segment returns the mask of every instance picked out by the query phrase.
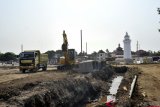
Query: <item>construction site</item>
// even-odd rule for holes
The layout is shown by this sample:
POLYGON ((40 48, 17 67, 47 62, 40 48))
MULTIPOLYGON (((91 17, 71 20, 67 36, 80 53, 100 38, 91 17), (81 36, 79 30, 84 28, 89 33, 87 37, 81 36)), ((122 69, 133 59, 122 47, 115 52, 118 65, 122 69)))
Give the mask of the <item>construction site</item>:
MULTIPOLYGON (((159 72, 160 63, 152 64, 133 64, 131 53, 128 46, 124 52, 124 61, 126 65, 111 64, 107 64, 105 60, 93 60, 81 59, 80 61, 76 61, 75 53, 75 49, 68 49, 68 40, 65 31, 63 31, 63 39, 62 48, 63 56, 59 60, 57 65, 48 65, 48 54, 43 54, 38 50, 25 50, 20 53, 19 58, 19 62, 17 65, 11 64, 1 64, 0 69, 0 106, 3 107, 78 107, 141 107, 145 107, 155 105, 159 105, 160 98, 159 85, 159 72)), ((129 38, 128 34, 126 34, 125 38, 129 38)), ((131 42, 127 42, 126 46, 127 44, 131 42)), ((127 41, 130 39, 126 39, 127 41)))
POLYGON ((156 1, 141 1, 137 0, 133 1, 125 0, 118 1, 114 0, 66 0, 33 0, 35 1, 27 0, 4 1, 6 0, 0 2, 0 11, 1 15, 0 20, 0 89, 0 107, 160 107, 160 64, 159 35, 160 29, 156 30, 157 25, 153 23, 157 22, 157 11, 160 16, 160 8, 158 8, 160 2, 156 1))
MULTIPOLYGON (((75 50, 73 49, 68 49, 68 42, 66 33, 63 30, 63 36, 62 51, 64 56, 60 57, 59 61, 57 65, 48 65, 48 54, 41 54, 39 50, 25 50, 20 53, 19 58, 19 62, 17 65, 9 64, 1 64, 0 69, 0 106, 3 107, 144 107, 156 105, 160 105, 160 96, 159 85, 158 85, 160 81, 159 76, 160 76, 159 69, 160 65, 159 63, 145 64, 134 64, 131 60, 131 51, 125 50, 125 57, 127 56, 126 60, 126 65, 114 64, 108 64, 103 60, 89 60, 83 59, 77 62, 74 54, 75 50)), ((128 37, 128 35, 124 37, 128 37)))
POLYGON ((160 90, 159 84, 160 80, 159 79, 160 74, 159 71, 160 64, 151 64, 149 65, 131 65, 127 67, 114 67, 108 66, 102 71, 85 74, 71 71, 62 72, 55 69, 54 70, 54 66, 49 66, 47 71, 42 72, 40 71, 36 73, 20 73, 17 67, 0 67, 0 106, 3 107, 78 107, 107 107, 106 104, 108 96, 111 95, 109 90, 112 85, 112 79, 119 77, 123 77, 115 95, 114 96, 116 100, 113 107, 145 107, 153 105, 160 105, 160 96, 159 98, 160 93, 159 88, 160 90), (131 84, 133 80, 135 74, 138 77, 131 97, 129 95, 131 88, 131 84))

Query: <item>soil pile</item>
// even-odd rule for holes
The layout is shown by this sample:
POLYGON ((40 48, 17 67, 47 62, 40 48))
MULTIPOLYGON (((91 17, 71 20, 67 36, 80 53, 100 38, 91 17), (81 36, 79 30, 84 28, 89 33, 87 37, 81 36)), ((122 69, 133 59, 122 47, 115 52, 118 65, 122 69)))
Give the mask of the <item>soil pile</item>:
POLYGON ((69 76, 66 78, 58 80, 54 80, 42 82, 37 82, 24 84, 23 87, 18 88, 16 87, 9 87, 8 89, 4 88, 1 89, 0 98, 3 102, 5 106, 20 107, 72 107, 84 105, 87 102, 93 100, 98 97, 101 93, 105 93, 108 91, 109 87, 107 80, 112 77, 114 69, 111 67, 107 67, 102 70, 97 72, 86 74, 72 73, 68 73, 69 76))

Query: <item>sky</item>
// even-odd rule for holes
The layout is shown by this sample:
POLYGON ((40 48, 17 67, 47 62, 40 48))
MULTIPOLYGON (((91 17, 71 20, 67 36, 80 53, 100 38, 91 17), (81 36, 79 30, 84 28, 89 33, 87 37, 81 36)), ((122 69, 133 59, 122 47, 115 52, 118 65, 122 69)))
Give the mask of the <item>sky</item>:
POLYGON ((66 33, 69 45, 69 48, 74 48, 79 53, 81 49, 80 35, 80 31, 82 28, 83 40, 83 51, 85 51, 86 41, 88 48, 87 52, 92 53, 93 51, 97 51, 101 49, 105 51, 107 48, 111 52, 117 48, 119 43, 123 49, 123 40, 127 31, 131 39, 131 50, 136 52, 136 44, 139 40, 140 49, 156 51, 160 50, 160 32, 158 32, 158 28, 160 28, 160 15, 158 15, 157 8, 160 7, 160 0, 0 0, 0 52, 4 53, 7 52, 13 52, 17 54, 21 52, 21 46, 23 43, 23 50, 41 50, 41 52, 45 52, 49 50, 56 50, 60 49, 63 42, 63 38, 62 34, 64 29, 66 33))

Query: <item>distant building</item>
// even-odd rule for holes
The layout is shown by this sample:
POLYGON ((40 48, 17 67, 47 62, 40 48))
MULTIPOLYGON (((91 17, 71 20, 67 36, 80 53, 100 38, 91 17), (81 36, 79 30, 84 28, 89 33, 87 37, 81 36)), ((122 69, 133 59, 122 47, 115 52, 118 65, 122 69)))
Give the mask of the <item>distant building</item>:
POLYGON ((124 63, 123 54, 123 49, 120 45, 119 43, 118 46, 114 52, 112 53, 115 53, 115 63, 118 64, 123 64, 124 63))
POLYGON ((124 44, 124 52, 123 57, 125 61, 125 63, 129 64, 127 63, 133 63, 132 59, 131 50, 131 42, 130 37, 126 31, 126 36, 125 34, 123 42, 124 44))
POLYGON ((97 60, 102 61, 106 61, 106 58, 108 58, 108 53, 106 53, 102 50, 101 49, 98 53, 97 58, 97 60))
POLYGON ((136 57, 134 61, 135 64, 139 64, 146 63, 144 64, 150 63, 154 63, 153 58, 154 57, 136 57))
POLYGON ((123 49, 120 45, 119 43, 118 46, 115 52, 117 56, 118 55, 123 55, 123 49))
POLYGON ((96 52, 94 53, 86 55, 88 56, 88 60, 97 60, 97 53, 96 52))

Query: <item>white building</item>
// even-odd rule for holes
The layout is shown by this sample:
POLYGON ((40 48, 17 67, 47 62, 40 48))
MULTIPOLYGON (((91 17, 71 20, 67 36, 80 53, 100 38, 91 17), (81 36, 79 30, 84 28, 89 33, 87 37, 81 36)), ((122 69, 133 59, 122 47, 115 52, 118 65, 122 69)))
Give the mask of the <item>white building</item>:
POLYGON ((123 57, 126 63, 132 63, 132 59, 131 50, 131 42, 130 37, 126 31, 126 36, 125 34, 123 42, 124 44, 124 50, 123 57))
POLYGON ((97 59, 101 61, 105 61, 106 59, 107 57, 108 59, 108 54, 106 53, 99 53, 97 59))

